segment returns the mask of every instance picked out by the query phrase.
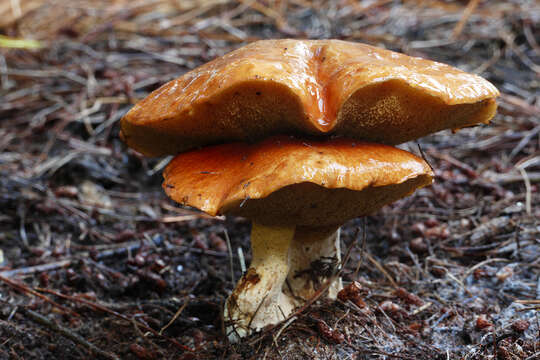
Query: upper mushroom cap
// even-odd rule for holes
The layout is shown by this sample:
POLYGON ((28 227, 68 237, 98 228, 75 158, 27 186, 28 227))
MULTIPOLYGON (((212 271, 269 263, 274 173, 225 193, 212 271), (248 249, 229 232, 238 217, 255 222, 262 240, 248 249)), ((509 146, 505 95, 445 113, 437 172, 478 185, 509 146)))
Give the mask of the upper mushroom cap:
POLYGON ((486 80, 447 65, 386 50, 363 44, 334 40, 267 40, 255 42, 208 63, 162 86, 132 108, 121 121, 122 135, 128 145, 145 154, 153 156, 178 153, 193 148, 212 144, 235 141, 253 141, 277 134, 342 135, 352 138, 389 144, 398 144, 447 128, 454 129, 479 123, 486 123, 494 116, 496 109, 495 97, 499 94, 496 88, 486 80))
POLYGON ((359 143, 343 138, 324 141, 306 141, 280 135, 255 144, 233 143, 213 146, 184 153, 175 157, 165 170, 163 187, 168 195, 177 202, 197 208, 210 214, 232 214, 242 216, 268 224, 318 226, 339 225, 352 218, 372 213, 384 205, 410 194, 416 189, 432 183, 433 172, 425 161, 408 152, 385 145, 370 143, 359 143))

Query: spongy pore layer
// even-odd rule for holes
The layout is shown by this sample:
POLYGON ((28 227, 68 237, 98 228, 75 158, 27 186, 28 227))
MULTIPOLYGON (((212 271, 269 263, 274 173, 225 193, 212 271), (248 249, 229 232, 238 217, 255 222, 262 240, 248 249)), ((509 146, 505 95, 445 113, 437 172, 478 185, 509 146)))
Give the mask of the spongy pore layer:
POLYGON ((208 63, 162 86, 132 108, 121 121, 121 133, 128 145, 147 155, 154 156, 177 153, 201 146, 236 141, 257 141, 273 135, 286 134, 321 136, 336 135, 361 140, 397 144, 448 128, 454 129, 488 121, 495 115, 497 89, 486 80, 447 65, 362 44, 333 40, 290 40, 286 39, 255 42, 208 63))

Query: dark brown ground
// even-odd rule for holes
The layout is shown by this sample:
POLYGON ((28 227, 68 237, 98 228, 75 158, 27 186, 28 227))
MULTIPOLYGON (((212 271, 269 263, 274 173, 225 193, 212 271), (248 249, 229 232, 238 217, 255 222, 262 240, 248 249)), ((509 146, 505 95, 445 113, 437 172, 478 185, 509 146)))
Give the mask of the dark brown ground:
MULTIPOLYGON (((7 36, 40 39, 43 47, 37 50, 0 48, 0 263, 0 359, 65 359, 98 358, 147 359, 281 358, 295 359, 540 359, 540 191, 540 5, 534 1, 422 1, 365 1, 249 1, 115 1, 106 8, 101 1, 58 1, 43 5, 38 1, 20 1, 23 16, 0 29, 7 36), (125 147, 118 137, 118 120, 134 102, 163 83, 202 63, 255 39, 273 37, 339 38, 364 42, 445 62, 482 75, 501 90, 499 113, 491 124, 454 133, 444 132, 418 141, 437 174, 436 183, 366 219, 367 249, 357 277, 353 274, 361 258, 362 220, 352 221, 343 228, 343 248, 355 245, 342 275, 347 282, 358 280, 365 307, 352 302, 316 303, 297 315, 294 321, 248 338, 243 344, 229 345, 222 333, 221 306, 233 286, 224 230, 229 234, 233 249, 243 248, 249 262, 249 223, 238 219, 214 220, 177 207, 160 191, 162 161, 144 159, 125 147), (479 5, 468 19, 466 5, 479 5)), ((233 257, 235 280, 240 277, 238 257, 233 257)), ((416 143, 404 147, 418 153, 416 143)))

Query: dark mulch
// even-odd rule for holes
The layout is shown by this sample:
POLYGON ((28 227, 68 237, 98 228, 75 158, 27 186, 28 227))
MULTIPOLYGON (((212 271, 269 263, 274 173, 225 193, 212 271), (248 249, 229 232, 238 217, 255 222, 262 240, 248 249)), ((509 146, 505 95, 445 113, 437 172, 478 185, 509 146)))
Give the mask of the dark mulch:
MULTIPOLYGON (((41 49, 0 49, 0 266, 0 358, 25 359, 78 359, 82 358, 163 359, 265 358, 270 359, 540 359, 540 197, 538 189, 540 178, 540 5, 533 1, 314 1, 149 1, 57 1, 44 3, 21 0, 21 16, 0 29, 6 36, 39 39, 41 49), (366 219, 349 222, 342 231, 343 247, 354 246, 343 273, 345 282, 357 281, 365 306, 352 301, 318 302, 297 314, 293 321, 251 336, 241 344, 230 345, 222 333, 221 308, 233 285, 225 229, 234 250, 234 279, 241 277, 236 248, 242 248, 249 262, 249 224, 241 219, 212 219, 176 205, 161 193, 161 171, 167 160, 141 158, 118 139, 118 119, 137 101, 164 82, 252 40, 277 37, 336 38, 360 41, 445 62, 484 76, 501 90, 499 113, 491 125, 433 135, 418 142, 436 172, 436 183, 366 219), (367 238, 366 253, 362 257, 361 240, 364 230, 367 238)), ((416 142, 403 147, 418 153, 416 142)))

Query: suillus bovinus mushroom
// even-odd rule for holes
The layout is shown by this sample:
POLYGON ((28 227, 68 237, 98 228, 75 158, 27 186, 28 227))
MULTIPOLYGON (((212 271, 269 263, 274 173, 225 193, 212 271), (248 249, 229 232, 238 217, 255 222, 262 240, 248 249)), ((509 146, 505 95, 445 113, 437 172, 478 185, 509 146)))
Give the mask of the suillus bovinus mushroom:
POLYGON ((229 337, 236 340, 270 324, 275 324, 289 316, 295 307, 304 304, 325 281, 332 281, 326 295, 334 299, 341 286, 340 279, 332 276, 340 257, 338 229, 347 220, 368 214, 431 183, 434 173, 425 161, 410 153, 388 146, 408 141, 444 129, 454 129, 488 122, 495 114, 497 89, 484 79, 446 65, 361 44, 334 40, 267 40, 253 43, 208 63, 162 86, 136 105, 121 120, 121 135, 128 145, 148 156, 176 155, 164 172, 164 189, 168 195, 179 203, 197 208, 212 215, 223 214, 242 216, 252 220, 252 262, 225 304, 224 316, 229 337), (324 271, 314 271, 313 266, 327 261, 324 271))
MULTIPOLYGON (((279 322, 289 315, 294 307, 308 300, 332 274, 312 272, 309 266, 322 258, 339 265, 339 245, 336 234, 339 227, 349 219, 370 214, 386 204, 408 195, 418 188, 431 183, 433 175, 428 163, 408 152, 384 145, 369 143, 359 143, 346 139, 319 141, 300 140, 290 137, 273 137, 255 144, 235 143, 213 146, 180 154, 173 159, 164 172, 164 189, 171 198, 183 204, 198 208, 212 215, 227 214, 242 216, 252 220, 251 246, 253 255, 251 265, 227 301, 225 318, 232 336, 241 337, 252 330, 279 322)), ((329 296, 334 299, 342 286, 337 278, 330 287, 329 296)))

